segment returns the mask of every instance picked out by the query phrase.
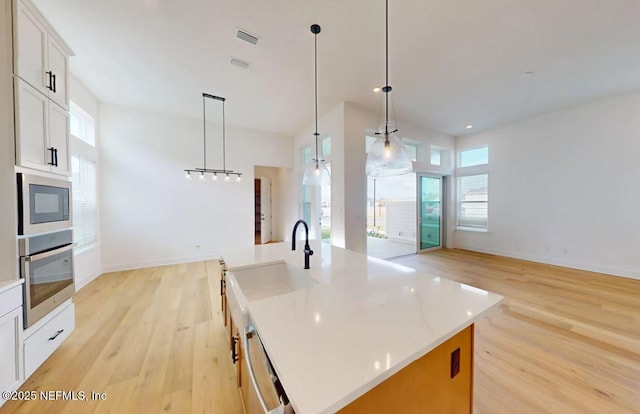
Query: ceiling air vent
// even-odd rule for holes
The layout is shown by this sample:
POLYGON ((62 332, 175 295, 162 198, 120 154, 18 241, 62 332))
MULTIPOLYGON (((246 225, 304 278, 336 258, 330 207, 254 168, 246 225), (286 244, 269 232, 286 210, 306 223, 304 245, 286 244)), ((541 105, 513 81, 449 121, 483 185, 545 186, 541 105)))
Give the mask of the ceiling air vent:
POLYGON ((230 62, 233 65, 244 69, 248 69, 250 65, 250 63, 243 60, 237 58, 231 57, 230 62))
POLYGON ((259 39, 258 37, 247 32, 241 29, 237 29, 237 38, 238 38, 254 45, 257 45, 257 43, 259 39))

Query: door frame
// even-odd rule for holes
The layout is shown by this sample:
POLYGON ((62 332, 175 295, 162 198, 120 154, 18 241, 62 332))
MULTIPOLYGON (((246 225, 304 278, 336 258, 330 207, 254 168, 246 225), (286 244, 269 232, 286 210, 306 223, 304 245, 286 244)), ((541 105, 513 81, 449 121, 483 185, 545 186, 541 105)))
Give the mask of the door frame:
POLYGON ((424 173, 416 172, 416 182, 416 212, 417 210, 416 219, 416 249, 418 254, 421 253, 442 249, 445 245, 446 232, 444 228, 446 221, 446 213, 448 206, 446 194, 447 186, 447 175, 443 175, 430 173, 424 173), (440 242, 439 246, 432 247, 424 249, 421 248, 421 178, 424 177, 440 179, 440 226, 439 228, 440 234, 439 238, 440 242))
POLYGON ((272 185, 270 177, 261 176, 259 177, 261 189, 260 203, 261 215, 261 244, 265 244, 273 240, 273 236, 272 228, 273 226, 272 201, 272 185), (266 197, 263 190, 265 182, 268 187, 268 200, 266 200, 268 204, 268 236, 267 240, 263 241, 267 236, 265 233, 265 206, 262 201, 266 197))

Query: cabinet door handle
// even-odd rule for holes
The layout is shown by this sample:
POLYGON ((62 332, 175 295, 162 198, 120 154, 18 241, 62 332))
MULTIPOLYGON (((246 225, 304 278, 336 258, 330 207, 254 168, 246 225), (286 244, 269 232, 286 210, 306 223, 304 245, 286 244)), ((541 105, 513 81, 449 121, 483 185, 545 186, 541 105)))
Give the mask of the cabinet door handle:
POLYGON ((50 71, 46 71, 48 72, 44 72, 48 75, 48 85, 45 87, 48 88, 46 89, 53 90, 52 72, 50 71))
POLYGON ((54 164, 55 162, 54 166, 58 167, 58 149, 56 148, 54 148, 54 164))
POLYGON ((51 341, 55 340, 58 336, 64 332, 64 329, 60 330, 59 329, 56 333, 56 334, 49 338, 49 341, 51 341))
POLYGON ((236 346, 239 339, 238 337, 233 336, 232 339, 232 360, 234 364, 238 362, 238 360, 239 360, 236 346))
POLYGON ((52 90, 55 94, 57 92, 56 81, 56 75, 54 74, 52 74, 52 90))
POLYGON ((47 163, 48 165, 55 166, 55 155, 54 157, 55 148, 53 147, 47 148, 48 151, 51 151, 51 161, 47 163))

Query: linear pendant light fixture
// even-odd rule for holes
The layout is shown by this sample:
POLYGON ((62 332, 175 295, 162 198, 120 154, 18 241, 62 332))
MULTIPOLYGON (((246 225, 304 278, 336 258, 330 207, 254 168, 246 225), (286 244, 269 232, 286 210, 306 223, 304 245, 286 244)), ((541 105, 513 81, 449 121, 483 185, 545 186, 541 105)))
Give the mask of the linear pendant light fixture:
POLYGON ((219 177, 224 177, 224 181, 230 181, 230 177, 234 175, 236 176, 236 181, 240 183, 242 173, 236 172, 226 169, 226 146, 225 117, 225 104, 226 98, 216 96, 206 93, 202 93, 203 101, 203 168, 185 169, 185 175, 188 180, 192 178, 191 174, 193 173, 198 175, 200 180, 206 180, 206 174, 212 174, 212 180, 217 181, 219 177), (222 156, 223 164, 222 169, 213 169, 207 168, 206 137, 206 99, 211 99, 223 102, 222 103, 222 156))
POLYGON ((314 24, 309 28, 314 35, 314 50, 315 62, 314 66, 315 88, 315 130, 314 134, 315 142, 315 157, 307 166, 303 178, 303 186, 311 186, 330 185, 330 174, 323 160, 319 158, 318 143, 319 138, 318 127, 318 98, 317 75, 317 36, 321 30, 321 26, 314 24))
POLYGON ((388 0, 385 0, 386 7, 385 12, 385 36, 386 44, 385 48, 386 80, 386 84, 381 90, 385 95, 385 122, 375 134, 378 136, 370 148, 368 154, 366 164, 366 175, 374 177, 380 177, 406 174, 412 171, 412 162, 408 152, 402 140, 395 134, 397 130, 393 121, 389 121, 389 95, 393 88, 389 84, 388 33, 388 0))

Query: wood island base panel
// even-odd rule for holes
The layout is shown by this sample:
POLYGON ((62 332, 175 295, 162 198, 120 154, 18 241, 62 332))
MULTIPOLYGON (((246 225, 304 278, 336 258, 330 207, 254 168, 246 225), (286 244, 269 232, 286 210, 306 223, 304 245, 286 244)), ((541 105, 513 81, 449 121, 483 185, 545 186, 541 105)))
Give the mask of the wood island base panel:
POLYGON ((429 353, 409 365, 339 411, 338 414, 361 414, 392 413, 415 414, 433 413, 444 414, 468 414, 472 412, 473 401, 472 397, 473 383, 473 324, 429 353), (459 349, 458 371, 452 369, 454 354, 459 349))

